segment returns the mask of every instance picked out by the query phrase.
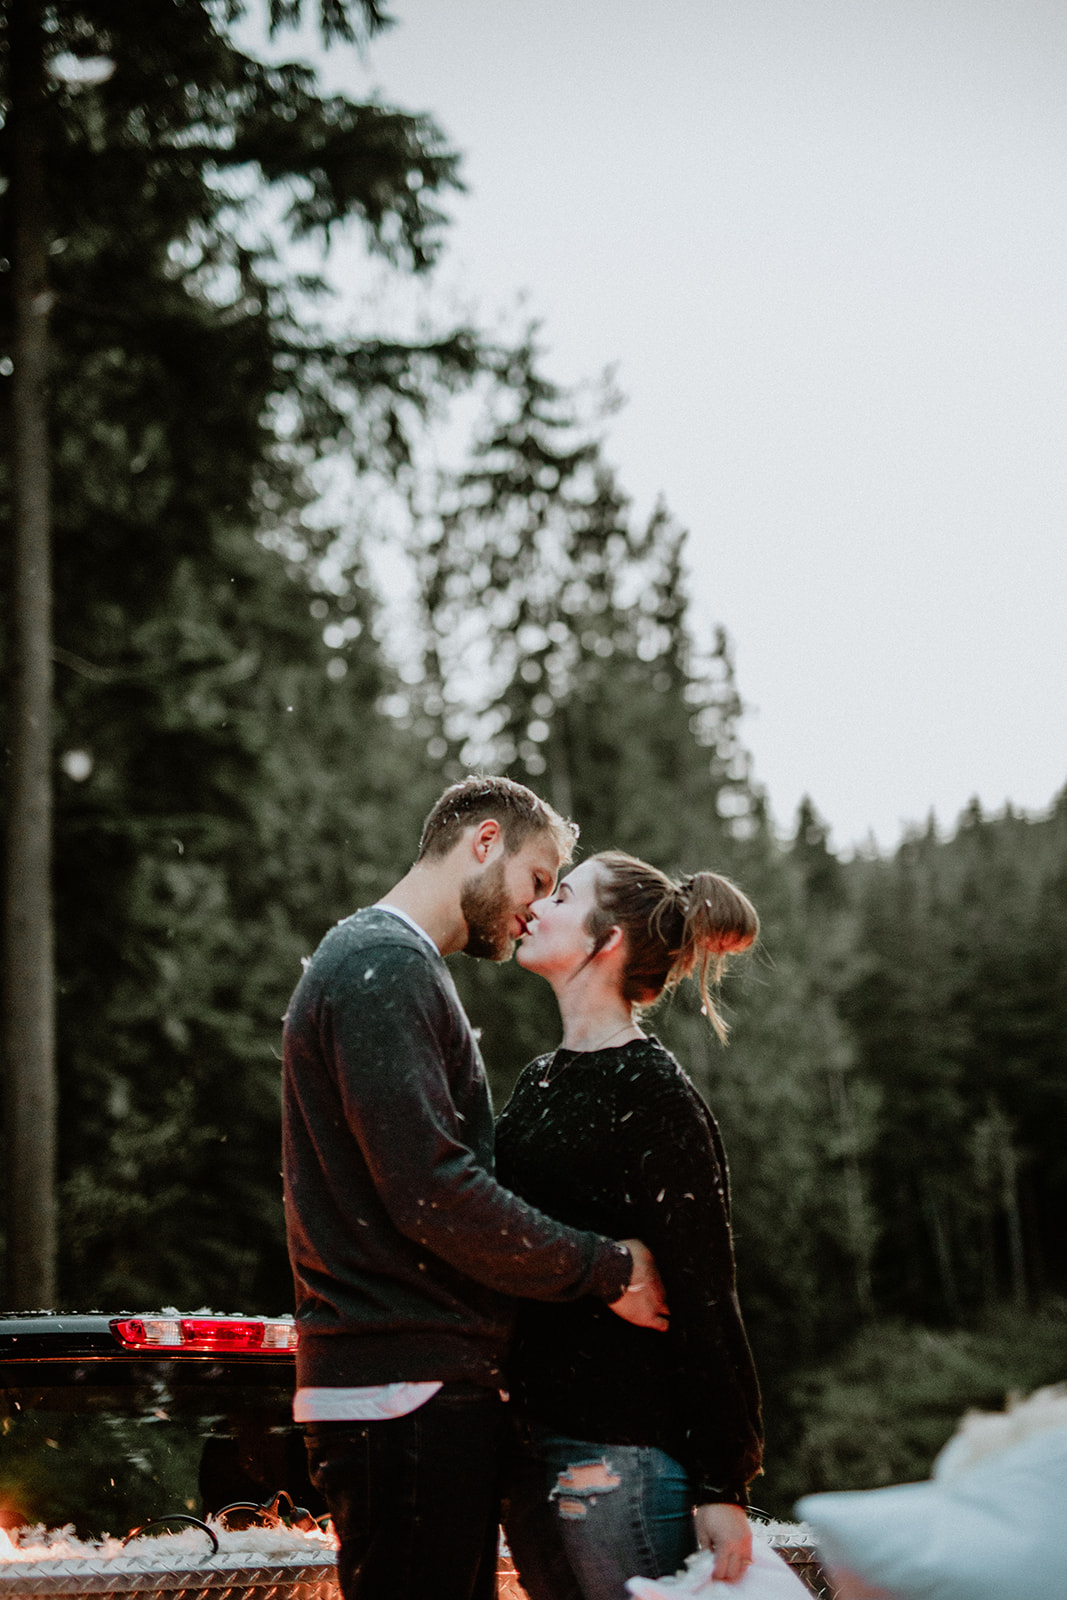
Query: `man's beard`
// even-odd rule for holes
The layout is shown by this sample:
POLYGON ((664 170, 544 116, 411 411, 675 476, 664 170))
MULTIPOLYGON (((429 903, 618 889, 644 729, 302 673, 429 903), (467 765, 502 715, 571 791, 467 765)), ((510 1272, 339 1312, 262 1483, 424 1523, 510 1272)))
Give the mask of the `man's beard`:
POLYGON ((509 932, 514 913, 510 909, 506 895, 504 863, 501 858, 480 877, 469 877, 461 889, 460 909, 467 925, 468 935, 464 950, 468 955, 498 961, 505 961, 510 957, 515 943, 509 932))

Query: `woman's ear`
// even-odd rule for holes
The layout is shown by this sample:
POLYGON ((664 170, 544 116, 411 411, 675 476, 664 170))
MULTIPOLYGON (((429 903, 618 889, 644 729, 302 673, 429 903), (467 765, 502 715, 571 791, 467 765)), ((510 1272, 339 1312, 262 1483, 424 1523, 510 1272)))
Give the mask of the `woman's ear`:
POLYGON ((591 953, 592 957, 610 953, 620 948, 623 941, 623 931, 619 925, 613 925, 609 931, 597 940, 591 953))

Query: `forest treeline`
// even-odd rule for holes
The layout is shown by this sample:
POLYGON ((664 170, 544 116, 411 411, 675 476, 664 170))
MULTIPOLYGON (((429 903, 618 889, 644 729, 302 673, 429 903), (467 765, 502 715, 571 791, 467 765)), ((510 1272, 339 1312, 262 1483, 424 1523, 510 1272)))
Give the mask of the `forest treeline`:
MULTIPOLYGON (((695 614, 685 585, 684 535, 665 508, 638 520, 578 402, 547 379, 533 331, 492 340, 475 326, 447 326, 406 339, 370 326, 327 327, 325 284, 290 266, 287 245, 352 225, 403 274, 425 272, 445 235, 440 197, 459 180, 456 157, 430 116, 323 94, 309 68, 257 62, 226 31, 239 6, 174 0, 68 0, 41 9, 47 34, 54 591, 61 1303, 74 1308, 184 1304, 276 1312, 290 1307, 278 1174, 280 1017, 305 957, 332 922, 380 894, 409 864, 422 817, 442 785, 473 768, 527 780, 581 824, 583 852, 618 845, 680 872, 710 865, 735 877, 761 908, 762 943, 726 980, 727 1050, 681 996, 652 1024, 677 1050, 720 1118, 731 1160, 742 1293, 766 1388, 771 1463, 761 1503, 781 1512, 800 1490, 921 1476, 963 1407, 1064 1376, 1067 1276, 1062 1243, 1067 1216, 1067 790, 1040 819, 968 810, 950 834, 917 830, 893 852, 839 859, 811 802, 780 832, 744 748, 729 638, 695 614), (372 581, 364 526, 388 495, 411 582, 402 607, 372 581), (476 417, 467 458, 447 473, 424 469, 419 441, 459 393, 476 417), (363 496, 360 514, 327 519, 317 493, 319 462, 341 458, 363 496)), ((457 958, 456 969, 501 1102, 521 1065, 556 1034, 550 992, 533 977, 457 958)), ((321 12, 326 32, 381 25, 377 6, 334 1, 321 12)), ((0 274, 0 388, 10 372, 10 274, 0 274)), ((0 466, 6 530, 11 481, 0 466)))

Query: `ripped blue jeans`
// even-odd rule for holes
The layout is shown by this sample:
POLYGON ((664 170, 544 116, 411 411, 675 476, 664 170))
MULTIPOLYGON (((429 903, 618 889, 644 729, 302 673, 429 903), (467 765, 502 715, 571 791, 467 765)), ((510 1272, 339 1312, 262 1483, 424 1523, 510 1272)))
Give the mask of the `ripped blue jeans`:
POLYGON ((686 1471, 669 1455, 653 1447, 608 1444, 568 1438, 520 1418, 513 1420, 504 1489, 506 1535, 521 1582, 531 1600, 630 1600, 625 1580, 637 1576, 653 1578, 674 1573, 697 1547, 692 1516, 693 1490, 686 1471))

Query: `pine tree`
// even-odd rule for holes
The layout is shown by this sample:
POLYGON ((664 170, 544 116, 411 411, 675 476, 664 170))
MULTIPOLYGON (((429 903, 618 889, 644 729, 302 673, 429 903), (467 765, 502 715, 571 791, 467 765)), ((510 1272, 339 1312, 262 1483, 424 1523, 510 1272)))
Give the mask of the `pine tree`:
MULTIPOLYGON (((285 238, 325 239, 350 218, 400 270, 423 271, 439 247, 442 220, 434 198, 456 181, 456 159, 430 118, 320 93, 307 67, 262 65, 237 49, 222 26, 239 8, 191 0, 73 0, 46 10, 47 229, 53 308, 50 370, 55 588, 56 893, 59 924, 60 1170, 64 1245, 62 1299, 288 1298, 277 1198, 277 1020, 305 954, 330 921, 390 875, 414 825, 395 795, 425 799, 408 740, 378 708, 391 683, 375 637, 376 614, 357 561, 344 574, 324 564, 338 533, 309 516, 314 462, 341 439, 362 468, 392 473, 408 452, 408 432, 438 385, 465 380, 482 356, 466 330, 413 345, 379 337, 328 338, 315 323, 316 281, 289 272, 277 247, 285 238)), ((381 23, 379 8, 330 0, 321 12, 328 32, 381 23)), ((9 352, 13 312, 0 278, 0 349, 9 352)), ((276 4, 277 22, 296 20, 299 5, 276 4)), ((10 161, 8 98, 0 164, 10 161)), ((0 469, 5 512, 12 484, 0 469)))
MULTIPOLYGON (((581 825, 583 854, 614 846, 643 855, 670 873, 730 863, 740 839, 755 827, 761 803, 735 726, 740 712, 728 642, 721 633, 704 661, 690 638, 683 564, 684 534, 662 506, 639 527, 587 419, 580 418, 574 398, 544 378, 533 337, 500 359, 488 417, 465 471, 435 487, 432 508, 423 514, 418 559, 426 645, 422 713, 450 777, 474 767, 497 769, 532 784, 581 825)), ((551 1037, 555 1024, 551 1002, 521 974, 493 974, 463 972, 469 1007, 484 1027, 486 1051, 501 1096, 518 1067, 551 1037)))

